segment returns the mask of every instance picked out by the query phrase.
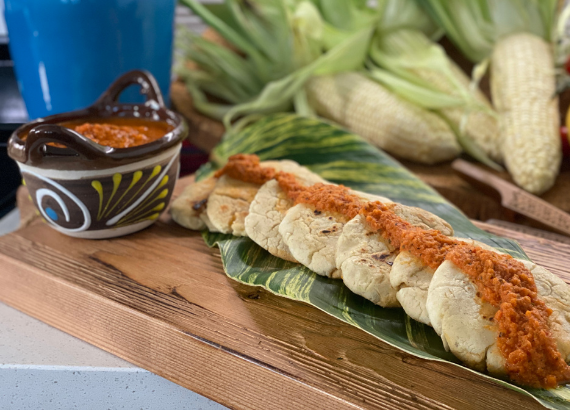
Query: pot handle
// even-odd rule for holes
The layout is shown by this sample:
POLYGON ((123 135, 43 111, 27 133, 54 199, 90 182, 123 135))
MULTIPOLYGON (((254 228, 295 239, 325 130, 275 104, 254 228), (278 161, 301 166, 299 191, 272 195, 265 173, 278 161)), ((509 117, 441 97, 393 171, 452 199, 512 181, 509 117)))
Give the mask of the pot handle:
POLYGON ((28 135, 24 141, 23 148, 21 155, 24 163, 29 163, 32 165, 38 165, 47 160, 54 159, 61 160, 63 155, 46 154, 44 147, 50 143, 57 143, 61 144, 81 157, 87 160, 92 160, 100 158, 104 158, 110 153, 114 151, 114 148, 99 145, 82 135, 65 127, 54 124, 40 124, 29 131, 28 135))
POLYGON ((97 106, 104 106, 114 104, 116 104, 119 96, 129 85, 141 85, 140 93, 146 96, 146 102, 147 104, 154 101, 160 108, 165 108, 162 94, 154 76, 149 72, 145 70, 133 70, 124 74, 112 83, 109 87, 99 98, 94 105, 97 106))

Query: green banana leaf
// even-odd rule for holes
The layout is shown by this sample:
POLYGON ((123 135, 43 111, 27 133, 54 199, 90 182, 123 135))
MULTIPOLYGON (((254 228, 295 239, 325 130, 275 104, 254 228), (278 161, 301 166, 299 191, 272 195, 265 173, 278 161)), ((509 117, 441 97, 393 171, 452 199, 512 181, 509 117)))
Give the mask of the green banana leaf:
MULTIPOLYGON (((197 178, 202 178, 224 164, 231 155, 238 153, 256 153, 262 160, 275 159, 291 159, 306 166, 326 179, 359 190, 388 197, 397 202, 422 208, 443 218, 453 226, 456 236, 475 239, 518 258, 529 259, 515 241, 492 235, 474 226, 465 215, 389 156, 370 145, 359 137, 325 122, 289 114, 277 114, 264 117, 240 132, 229 136, 214 150, 211 161, 200 170, 197 178)), ((402 309, 382 308, 349 291, 341 281, 329 279, 318 275, 303 266, 274 257, 247 238, 204 232, 203 237, 209 246, 219 246, 224 268, 229 277, 245 284, 262 287, 275 294, 310 304, 339 319, 365 331, 395 347, 421 358, 460 364, 452 354, 445 351, 440 338, 432 328, 409 318, 402 309)), ((570 409, 570 388, 562 387, 552 390, 522 388, 480 373, 480 375, 498 384, 530 396, 550 409, 570 409)))

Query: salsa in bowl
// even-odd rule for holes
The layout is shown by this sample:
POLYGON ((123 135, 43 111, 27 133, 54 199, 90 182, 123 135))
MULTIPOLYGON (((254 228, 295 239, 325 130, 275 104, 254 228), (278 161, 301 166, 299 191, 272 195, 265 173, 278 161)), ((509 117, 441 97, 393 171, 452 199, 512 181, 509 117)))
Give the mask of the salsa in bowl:
POLYGON ((9 155, 17 162, 33 202, 48 224, 62 233, 76 237, 96 239, 114 237, 136 232, 154 223, 167 206, 178 175, 181 144, 189 130, 181 117, 165 107, 157 84, 150 73, 136 70, 122 76, 91 106, 83 110, 54 115, 25 124, 14 132, 9 141, 9 155), (126 104, 118 102, 118 95, 131 84, 138 84, 148 100, 142 104, 126 104))

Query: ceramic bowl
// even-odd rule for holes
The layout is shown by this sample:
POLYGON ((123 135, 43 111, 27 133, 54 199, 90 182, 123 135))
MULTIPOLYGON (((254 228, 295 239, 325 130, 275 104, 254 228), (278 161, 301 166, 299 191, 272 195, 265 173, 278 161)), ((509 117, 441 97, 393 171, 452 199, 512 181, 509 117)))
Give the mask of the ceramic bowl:
POLYGON ((154 223, 167 206, 177 179, 179 170, 179 155, 183 139, 187 136, 188 128, 181 116, 165 108, 159 87, 150 73, 136 70, 126 73, 114 82, 93 105, 85 109, 42 118, 26 124, 15 131, 9 140, 8 153, 18 164, 25 184, 35 205, 47 223, 56 230, 74 237, 97 239, 115 237, 136 232, 154 223), (105 119, 111 117, 134 118, 166 122, 173 129, 162 137, 147 144, 126 148, 116 148, 100 145, 72 130, 56 124, 64 122, 85 119, 105 119), (142 104, 124 104, 117 101, 120 93, 130 85, 139 85, 147 101, 142 104))

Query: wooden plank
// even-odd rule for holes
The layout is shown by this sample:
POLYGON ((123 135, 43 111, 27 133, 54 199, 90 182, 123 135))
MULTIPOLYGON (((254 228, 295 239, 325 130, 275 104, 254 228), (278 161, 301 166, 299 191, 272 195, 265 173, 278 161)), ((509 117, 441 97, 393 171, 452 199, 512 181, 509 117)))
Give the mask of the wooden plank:
POLYGON ((38 269, 4 255, 0 255, 0 263, 9 268, 13 275, 0 275, 0 284, 3 301, 47 323, 151 371, 230 407, 237 406, 246 409, 268 408, 284 399, 283 391, 290 391, 296 393, 287 399, 286 408, 307 409, 322 407, 345 409, 355 409, 354 405, 318 390, 269 366, 180 329, 166 322, 141 314, 136 310, 97 295, 71 283, 53 278, 38 269))
MULTIPOLYGON (((153 227, 128 237, 95 241, 73 239, 60 234, 35 218, 25 227, 0 239, 0 300, 71 334, 221 403, 233 408, 385 408, 412 409, 459 408, 463 409, 540 408, 536 401, 496 385, 458 366, 419 359, 396 349, 383 342, 308 305, 275 296, 263 290, 239 284, 224 275, 217 250, 207 248, 199 235, 177 226, 165 217, 153 227)), ((518 240, 536 261, 570 281, 570 275, 564 265, 570 246, 494 227, 488 227, 518 240)), ((23 217, 29 219, 31 207, 21 204, 23 217)))
POLYGON ((570 245, 570 236, 560 234, 518 224, 500 220, 491 219, 484 222, 485 223, 509 229, 515 231, 525 233, 532 236, 548 239, 552 240, 556 242, 562 242, 570 245))

